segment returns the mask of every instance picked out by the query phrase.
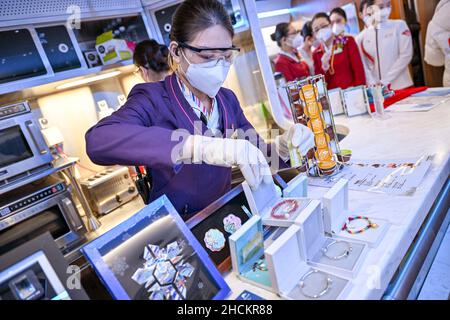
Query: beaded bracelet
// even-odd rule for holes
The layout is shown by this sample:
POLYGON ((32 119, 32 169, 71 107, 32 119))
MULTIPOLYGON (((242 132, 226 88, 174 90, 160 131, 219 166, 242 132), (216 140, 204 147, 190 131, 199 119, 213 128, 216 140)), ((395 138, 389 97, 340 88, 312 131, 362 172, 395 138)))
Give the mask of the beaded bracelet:
POLYGON ((350 234, 357 234, 362 233, 371 228, 377 228, 378 224, 372 222, 368 217, 362 216, 350 216, 344 224, 341 230, 344 231, 344 230, 348 232, 350 234), (351 230, 354 229, 350 227, 350 223, 356 220, 365 220, 367 221, 367 225, 361 229, 357 230, 351 230))
POLYGON ((287 199, 280 202, 275 206, 273 208, 271 214, 272 217, 276 219, 288 219, 290 215, 294 213, 299 207, 299 205, 297 201, 293 199, 287 199))

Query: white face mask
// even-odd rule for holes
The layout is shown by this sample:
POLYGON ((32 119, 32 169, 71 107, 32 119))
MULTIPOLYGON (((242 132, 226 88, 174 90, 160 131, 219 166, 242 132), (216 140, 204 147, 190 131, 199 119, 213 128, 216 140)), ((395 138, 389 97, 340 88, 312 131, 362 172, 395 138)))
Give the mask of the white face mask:
POLYGON ((391 9, 390 7, 386 7, 380 10, 380 22, 386 22, 389 18, 391 13, 391 9))
POLYGON ((345 24, 337 23, 336 22, 333 26, 332 30, 333 34, 338 35, 340 35, 344 33, 345 31, 345 24))
POLYGON ((297 33, 296 35, 288 37, 287 40, 288 45, 295 49, 296 49, 302 46, 304 42, 304 40, 301 34, 297 33))
POLYGON ((331 27, 325 27, 327 28, 320 29, 318 32, 316 37, 320 40, 324 42, 327 42, 332 36, 333 35, 331 27))
POLYGON ((230 68, 231 67, 231 63, 224 60, 223 59, 210 61, 203 63, 192 64, 186 57, 182 51, 183 56, 189 65, 187 70, 188 71, 184 72, 186 78, 193 87, 202 92, 206 94, 211 98, 215 97, 226 79, 230 68))

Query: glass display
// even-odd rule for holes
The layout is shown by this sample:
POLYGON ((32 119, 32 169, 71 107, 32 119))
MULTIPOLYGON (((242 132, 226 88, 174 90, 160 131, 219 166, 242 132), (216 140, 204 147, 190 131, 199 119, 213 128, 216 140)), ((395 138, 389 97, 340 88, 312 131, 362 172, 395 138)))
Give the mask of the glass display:
POLYGON ((29 158, 33 156, 32 152, 21 130, 20 126, 13 126, 0 131, 0 168, 29 158))
POLYGON ((115 299, 148 300, 201 300, 222 299, 228 294, 229 289, 217 270, 208 258, 206 253, 179 216, 166 196, 162 196, 129 219, 115 228, 91 242, 82 249, 84 253, 103 282, 115 299))

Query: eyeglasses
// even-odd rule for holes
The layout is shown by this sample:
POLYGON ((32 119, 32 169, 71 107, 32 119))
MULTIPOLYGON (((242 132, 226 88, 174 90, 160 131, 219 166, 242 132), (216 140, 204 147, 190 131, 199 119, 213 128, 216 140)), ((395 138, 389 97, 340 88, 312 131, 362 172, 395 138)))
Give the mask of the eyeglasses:
POLYGON ((326 28, 330 26, 329 22, 328 24, 324 25, 318 27, 313 30, 314 33, 317 33, 321 30, 326 28))
POLYGON ((200 58, 205 62, 213 61, 214 60, 223 59, 231 63, 232 63, 236 55, 240 52, 240 48, 234 46, 227 48, 199 48, 191 46, 185 43, 179 43, 179 47, 187 49, 195 53, 200 58))

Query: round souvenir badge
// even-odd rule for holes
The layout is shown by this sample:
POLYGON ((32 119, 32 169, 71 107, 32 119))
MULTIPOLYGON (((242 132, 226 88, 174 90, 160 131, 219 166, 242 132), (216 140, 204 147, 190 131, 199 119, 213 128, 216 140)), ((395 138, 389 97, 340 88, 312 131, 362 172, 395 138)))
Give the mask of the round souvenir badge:
POLYGON ((214 252, 216 252, 220 251, 225 247, 225 243, 226 241, 224 236, 222 232, 221 232, 217 229, 209 229, 205 234, 204 241, 207 248, 214 252))
POLYGON ((227 233, 232 234, 238 230, 241 227, 242 223, 241 219, 233 214, 230 214, 223 219, 224 229, 227 233))

